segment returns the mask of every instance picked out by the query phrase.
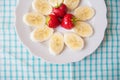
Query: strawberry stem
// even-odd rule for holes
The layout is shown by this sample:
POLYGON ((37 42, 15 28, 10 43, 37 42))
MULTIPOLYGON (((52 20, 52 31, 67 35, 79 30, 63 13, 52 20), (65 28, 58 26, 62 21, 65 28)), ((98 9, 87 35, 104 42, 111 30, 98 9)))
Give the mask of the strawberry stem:
POLYGON ((72 18, 73 23, 76 23, 77 21, 81 21, 75 17, 72 18))
POLYGON ((57 5, 54 7, 56 8, 60 7, 62 3, 60 4, 59 5, 58 0, 57 1, 57 5))
POLYGON ((60 6, 57 0, 57 3, 55 7, 56 8, 58 8, 60 6))
POLYGON ((80 21, 80 20, 74 17, 74 20, 75 22, 80 21))
POLYGON ((57 7, 59 7, 58 1, 57 3, 57 7))
POLYGON ((47 26, 49 21, 50 19, 50 18, 48 15, 46 18, 46 22, 47 26))

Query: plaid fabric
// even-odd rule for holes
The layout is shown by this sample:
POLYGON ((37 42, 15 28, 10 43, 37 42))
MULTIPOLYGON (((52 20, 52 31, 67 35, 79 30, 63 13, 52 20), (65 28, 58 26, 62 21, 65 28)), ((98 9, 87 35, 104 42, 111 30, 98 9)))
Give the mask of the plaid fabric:
POLYGON ((108 10, 108 16, 107 14, 108 22, 108 27, 105 34, 105 38, 103 42, 99 48, 90 56, 79 62, 69 64, 61 65, 50 64, 40 59, 34 58, 23 46, 17 37, 15 30, 15 25, 14 27, 15 22, 15 18, 14 13, 16 5, 16 0, 0 0, 0 80, 120 80, 120 0, 105 0, 108 10))

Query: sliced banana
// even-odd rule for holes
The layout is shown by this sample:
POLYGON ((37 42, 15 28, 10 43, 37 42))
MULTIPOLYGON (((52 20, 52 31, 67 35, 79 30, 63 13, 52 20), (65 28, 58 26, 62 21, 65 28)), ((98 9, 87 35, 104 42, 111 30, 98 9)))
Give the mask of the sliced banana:
POLYGON ((59 55, 62 51, 64 48, 64 38, 62 34, 58 32, 57 32, 54 34, 53 35, 50 40, 49 43, 49 50, 51 54, 55 55, 59 55))
POLYGON ((77 23, 76 21, 75 27, 73 29, 75 32, 76 33, 82 37, 88 37, 92 36, 93 32, 93 30, 90 24, 86 23, 87 22, 82 22, 78 21, 77 23))
POLYGON ((36 28, 31 34, 31 40, 35 42, 42 42, 48 40, 52 35, 54 30, 51 28, 49 28, 46 24, 44 27, 36 28))
POLYGON ((67 33, 64 35, 64 39, 65 43, 70 49, 75 50, 81 50, 84 46, 84 42, 82 38, 74 33, 67 33))
POLYGON ((81 7, 77 7, 79 8, 75 9, 74 13, 75 17, 76 17, 80 20, 86 21, 87 20, 91 19, 95 14, 95 12, 93 8, 87 6, 83 6, 81 7))
POLYGON ((54 7, 55 7, 63 3, 63 0, 48 0, 50 4, 54 7))
POLYGON ((32 13, 27 13, 23 16, 23 20, 25 24, 29 26, 39 27, 42 26, 40 27, 44 26, 46 21, 44 16, 40 14, 36 13, 34 13, 30 12, 32 13))
POLYGON ((69 10, 73 10, 79 5, 80 1, 81 0, 64 0, 64 2, 68 8, 69 10))
POLYGON ((52 11, 52 6, 46 1, 48 0, 35 0, 32 2, 32 6, 34 10, 44 15, 47 15, 51 13, 52 11))

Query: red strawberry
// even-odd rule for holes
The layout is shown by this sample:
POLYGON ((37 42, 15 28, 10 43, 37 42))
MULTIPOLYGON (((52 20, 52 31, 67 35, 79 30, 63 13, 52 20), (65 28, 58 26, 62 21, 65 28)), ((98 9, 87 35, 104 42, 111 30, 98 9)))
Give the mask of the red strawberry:
POLYGON ((47 20, 47 25, 51 28, 56 28, 59 24, 60 26, 60 22, 56 15, 52 14, 50 14, 47 18, 46 22, 47 20))
POLYGON ((76 18, 71 14, 66 14, 62 20, 61 26, 66 29, 72 29, 74 26, 74 22, 75 24, 76 18))
POLYGON ((63 18, 61 17, 65 17, 64 16, 67 12, 67 8, 65 4, 61 4, 61 5, 55 8, 54 7, 52 12, 57 16, 63 18))
POLYGON ((60 4, 62 5, 58 8, 61 9, 63 11, 67 12, 67 6, 64 4, 60 4))

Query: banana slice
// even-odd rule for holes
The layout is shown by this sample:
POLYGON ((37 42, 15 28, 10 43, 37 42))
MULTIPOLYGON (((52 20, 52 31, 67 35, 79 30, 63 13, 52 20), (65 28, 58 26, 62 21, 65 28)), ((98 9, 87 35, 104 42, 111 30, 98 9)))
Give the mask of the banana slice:
POLYGON ((34 0, 32 4, 33 9, 38 12, 44 15, 47 15, 51 13, 52 11, 52 6, 46 1, 48 0, 34 0))
POLYGON ((65 43, 70 49, 75 50, 80 50, 84 47, 84 43, 83 39, 79 36, 73 33, 68 33, 64 35, 64 39, 65 43))
POLYGON ((77 7, 79 8, 75 9, 74 14, 79 20, 81 20, 85 21, 91 19, 95 14, 94 9, 90 7, 86 6, 81 6, 83 7, 77 7))
POLYGON ((62 34, 58 32, 57 32, 54 34, 53 35, 50 40, 49 43, 49 50, 51 54, 55 55, 59 55, 62 51, 64 47, 64 39, 62 34))
POLYGON ((44 27, 36 28, 31 34, 31 40, 35 42, 42 42, 47 40, 51 37, 53 33, 53 29, 49 28, 46 24, 44 27))
POLYGON ((79 22, 81 21, 77 22, 76 21, 75 27, 73 29, 75 32, 76 33, 82 37, 88 37, 92 36, 93 32, 93 30, 91 26, 89 26, 91 25, 85 22, 79 22))
POLYGON ((50 4, 54 7, 55 7, 63 3, 63 0, 48 0, 50 4))
POLYGON ((64 0, 64 2, 68 8, 69 10, 73 10, 79 5, 80 1, 81 0, 64 0))
POLYGON ((29 26, 40 27, 41 25, 41 27, 45 25, 45 21, 46 21, 44 16, 40 14, 36 13, 28 13, 24 15, 23 18, 24 23, 29 26))

